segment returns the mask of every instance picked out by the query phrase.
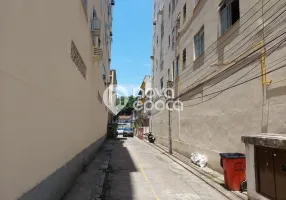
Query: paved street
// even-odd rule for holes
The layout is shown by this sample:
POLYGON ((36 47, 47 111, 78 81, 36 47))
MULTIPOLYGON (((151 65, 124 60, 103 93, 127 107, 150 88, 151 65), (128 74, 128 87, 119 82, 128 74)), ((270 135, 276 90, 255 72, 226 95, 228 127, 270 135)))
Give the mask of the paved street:
POLYGON ((163 153, 157 150, 146 143, 136 138, 117 138, 116 140, 108 141, 112 143, 112 153, 109 168, 110 172, 105 183, 104 195, 104 199, 117 200, 139 200, 154 199, 159 200, 190 199, 194 200, 201 199, 211 199, 222 200, 227 198, 219 192, 213 188, 172 160, 163 153))

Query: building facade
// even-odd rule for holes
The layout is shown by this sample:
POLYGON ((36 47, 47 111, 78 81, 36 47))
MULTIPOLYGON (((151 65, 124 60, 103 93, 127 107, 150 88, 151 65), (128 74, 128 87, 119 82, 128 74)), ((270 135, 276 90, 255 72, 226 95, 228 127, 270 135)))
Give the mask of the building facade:
POLYGON ((90 160, 99 146, 104 140, 107 132, 108 110, 102 100, 103 93, 109 83, 110 63, 112 35, 112 12, 113 0, 64 0, 60 1, 52 0, 29 0, 27 1, 1 1, 0 6, 1 19, 0 56, 1 63, 0 70, 0 167, 0 199, 11 200, 18 199, 45 199, 54 200, 61 199, 90 160))
MULTIPOLYGON (((267 132, 283 134, 286 132, 286 108, 285 101, 286 97, 285 68, 285 33, 286 27, 285 2, 280 0, 269 1, 265 0, 219 0, 215 1, 199 0, 154 0, 153 28, 153 53, 151 57, 153 61, 153 88, 166 89, 168 80, 172 81, 176 100, 180 100, 185 105, 182 112, 173 111, 171 116, 172 140, 174 150, 187 156, 194 152, 206 155, 210 167, 221 172, 219 152, 245 152, 244 147, 240 139, 242 135, 267 132)), ((156 137, 158 142, 164 145, 169 146, 169 131, 168 110, 152 113, 152 132, 156 137)))
POLYGON ((150 95, 149 97, 152 87, 152 77, 148 75, 146 75, 143 80, 140 89, 139 98, 142 104, 142 109, 136 112, 138 117, 138 127, 142 127, 144 131, 144 134, 149 133, 150 121, 150 117, 151 111, 148 110, 150 107, 151 106, 149 102, 151 100, 150 95))

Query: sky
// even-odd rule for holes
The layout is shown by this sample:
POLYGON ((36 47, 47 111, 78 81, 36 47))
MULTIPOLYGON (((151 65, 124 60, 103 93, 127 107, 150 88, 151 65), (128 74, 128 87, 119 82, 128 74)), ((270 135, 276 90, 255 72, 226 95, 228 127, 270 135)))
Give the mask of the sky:
POLYGON ((113 28, 112 26, 113 37, 111 61, 111 69, 116 69, 117 73, 117 79, 118 85, 124 87, 131 96, 132 93, 132 88, 136 88, 140 87, 145 75, 151 75, 151 61, 150 57, 152 53, 152 8, 153 0, 116 0, 113 9, 113 28))

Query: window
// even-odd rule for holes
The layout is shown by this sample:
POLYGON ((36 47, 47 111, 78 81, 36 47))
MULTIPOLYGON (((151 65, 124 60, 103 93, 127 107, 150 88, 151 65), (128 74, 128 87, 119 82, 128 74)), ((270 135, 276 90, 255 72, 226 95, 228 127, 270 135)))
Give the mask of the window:
POLYGON ((174 12, 176 4, 174 3, 176 3, 175 0, 172 0, 172 12, 174 12))
POLYGON ((186 67, 186 47, 183 51, 183 69, 187 68, 186 67))
POLYGON ((186 16, 187 18, 186 14, 187 10, 186 6, 186 2, 183 8, 183 22, 187 21, 186 20, 186 16))
POLYGON ((170 47, 171 39, 170 35, 169 34, 168 41, 168 47, 170 47))
POLYGON ((101 40, 102 39, 98 38, 98 46, 100 49, 101 45, 101 40))
POLYGON ((173 61, 172 66, 172 82, 174 80, 175 70, 175 61, 173 61))
POLYGON ((171 3, 169 3, 169 16, 168 14, 169 18, 171 14, 171 3))
POLYGON ((174 50, 175 40, 175 29, 173 27, 172 34, 172 50, 174 50))
POLYGON ((194 40, 195 58, 195 59, 199 57, 204 51, 204 27, 202 27, 200 31, 196 34, 198 35, 195 35, 194 40))
POLYGON ((156 40, 158 46, 158 35, 157 37, 157 42, 156 40))
POLYGON ((170 69, 168 69, 168 79, 169 81, 171 77, 170 76, 170 69))
POLYGON ((163 77, 160 79, 160 84, 162 90, 164 86, 163 77))
POLYGON ((177 27, 177 30, 181 29, 180 28, 180 12, 177 17, 176 23, 177 27))
POLYGON ((179 58, 181 57, 177 56, 176 61, 176 76, 179 76, 179 58))
POLYGON ((164 61, 161 61, 160 67, 160 71, 162 71, 164 67, 164 61))
POLYGON ((164 21, 162 19, 161 28, 161 41, 163 39, 164 35, 164 21))
POLYGON ((223 0, 219 6, 220 18, 220 28, 221 34, 224 34, 235 22, 239 20, 240 16, 240 13, 239 0, 223 0))

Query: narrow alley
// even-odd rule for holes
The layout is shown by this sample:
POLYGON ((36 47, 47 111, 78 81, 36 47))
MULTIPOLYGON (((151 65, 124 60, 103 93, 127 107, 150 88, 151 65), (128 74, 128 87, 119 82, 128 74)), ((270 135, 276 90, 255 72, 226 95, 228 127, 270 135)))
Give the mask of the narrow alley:
POLYGON ((106 199, 111 200, 128 200, 165 199, 163 200, 186 199, 196 200, 203 199, 229 199, 226 195, 216 190, 199 178, 175 162, 166 155, 143 141, 136 138, 120 138, 106 141, 98 153, 94 161, 87 168, 87 173, 79 178, 79 184, 72 189, 66 196, 64 200, 106 199), (103 163, 107 164, 107 162, 101 162, 108 159, 103 156, 102 152, 106 152, 105 157, 109 157, 109 162, 107 171, 103 187, 102 195, 97 195, 92 194, 97 186, 92 180, 98 181, 99 180, 91 177, 96 174, 91 172, 103 163), (84 176, 90 180, 82 181, 84 176), (100 157, 101 161, 97 157, 100 157))

